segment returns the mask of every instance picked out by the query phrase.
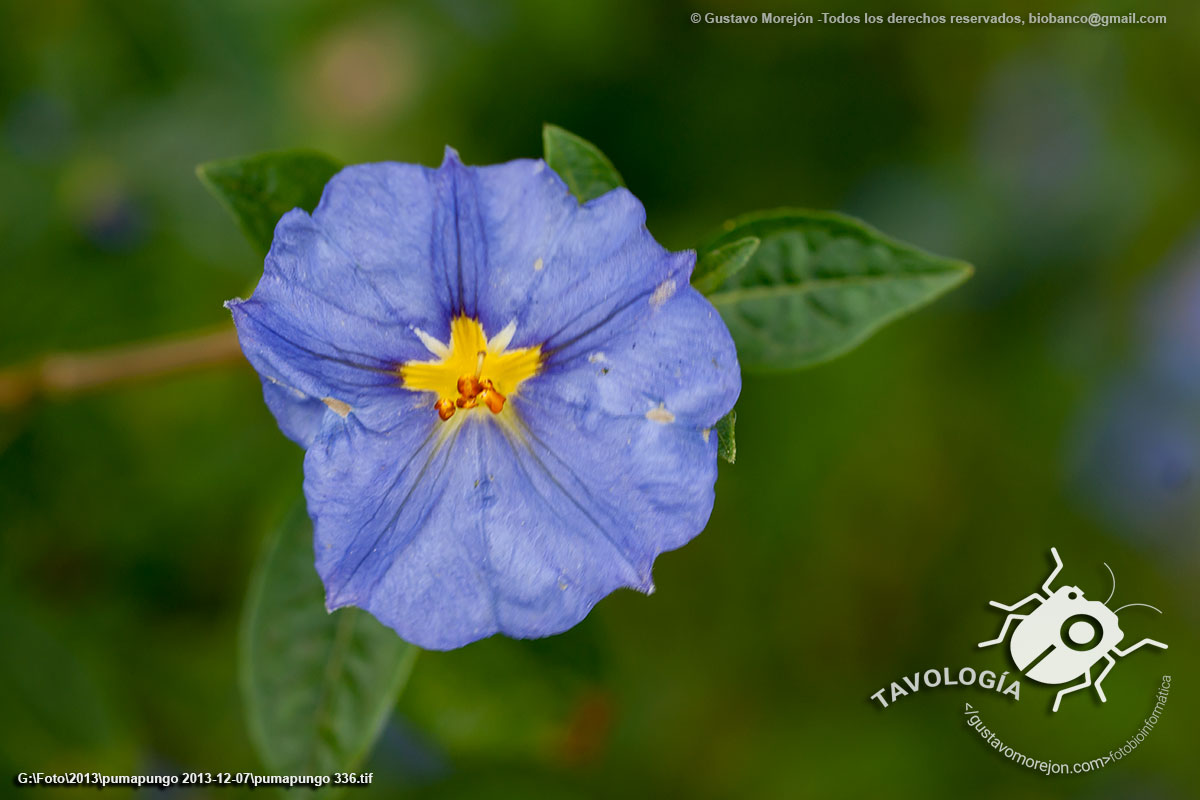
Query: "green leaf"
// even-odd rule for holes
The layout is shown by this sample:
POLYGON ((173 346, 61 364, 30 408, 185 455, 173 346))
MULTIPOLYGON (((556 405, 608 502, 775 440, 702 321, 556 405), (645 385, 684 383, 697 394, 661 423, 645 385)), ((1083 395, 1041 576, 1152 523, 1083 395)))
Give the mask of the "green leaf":
POLYGON ((724 284, 744 267, 757 250, 761 241, 755 237, 746 237, 699 253, 696 266, 692 278, 692 285, 703 294, 710 294, 724 284))
POLYGON ((266 767, 281 774, 327 774, 355 769, 369 752, 393 708, 419 651, 364 611, 347 607, 330 613, 325 610, 323 587, 314 567, 312 526, 301 504, 270 538, 252 579, 242 623, 240 647, 240 680, 251 735, 266 767))
POLYGON ((624 184, 623 180, 609 159, 592 143, 555 125, 545 124, 543 128, 543 148, 545 161, 563 180, 580 203, 586 202, 624 184))
POLYGON ((791 209, 748 214, 729 222, 699 250, 710 252, 752 236, 762 241, 744 268, 736 272, 709 295, 730 328, 738 348, 739 362, 746 369, 772 370, 795 369, 829 360, 850 350, 887 323, 927 303, 967 279, 973 270, 968 263, 935 256, 890 238, 859 221, 837 213, 791 209))
POLYGON ((297 150, 262 154, 248 157, 208 162, 196 167, 197 176, 232 216, 257 250, 264 255, 269 251, 275 226, 284 213, 298 207, 311 213, 319 201, 325 185, 331 177, 341 169, 341 164, 321 153, 297 150))
POLYGON ((735 435, 736 409, 732 409, 718 421, 715 427, 718 438, 718 455, 727 462, 733 464, 736 460, 736 446, 735 435))

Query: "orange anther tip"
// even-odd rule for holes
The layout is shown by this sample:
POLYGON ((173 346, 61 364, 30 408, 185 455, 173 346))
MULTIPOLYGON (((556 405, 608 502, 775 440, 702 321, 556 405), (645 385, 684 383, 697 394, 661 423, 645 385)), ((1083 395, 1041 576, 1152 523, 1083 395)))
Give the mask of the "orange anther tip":
POLYGON ((480 383, 476 377, 469 375, 462 375, 457 382, 457 388, 460 394, 468 399, 474 397, 480 392, 481 388, 480 383))
POLYGON ((434 405, 441 420, 444 421, 449 420, 454 414, 456 410, 455 403, 447 399, 441 399, 434 405))
POLYGON ((455 402, 458 408, 467 409, 476 407, 478 401, 473 397, 469 398, 461 395, 455 402))
POLYGON ((486 389, 478 396, 492 413, 498 413, 502 410, 505 403, 505 397, 493 389, 486 389))

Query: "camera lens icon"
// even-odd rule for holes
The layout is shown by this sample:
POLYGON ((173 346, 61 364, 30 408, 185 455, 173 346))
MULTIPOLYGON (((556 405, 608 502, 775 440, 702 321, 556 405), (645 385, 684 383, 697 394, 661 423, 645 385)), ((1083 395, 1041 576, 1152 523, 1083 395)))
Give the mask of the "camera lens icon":
POLYGON ((1060 638, 1064 644, 1074 650, 1081 651, 1090 650, 1098 644, 1103 635, 1103 627, 1098 620, 1087 614, 1076 614, 1065 620, 1060 629, 1060 638))

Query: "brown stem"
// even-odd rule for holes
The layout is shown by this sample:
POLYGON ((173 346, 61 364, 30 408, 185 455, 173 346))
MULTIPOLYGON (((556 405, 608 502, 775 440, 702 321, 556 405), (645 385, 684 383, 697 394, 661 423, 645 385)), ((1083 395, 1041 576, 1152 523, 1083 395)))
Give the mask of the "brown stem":
POLYGON ((52 354, 26 365, 0 370, 0 411, 19 408, 39 396, 62 396, 119 383, 171 374, 197 368, 233 362, 240 359, 241 353, 235 332, 231 326, 223 325, 218 329, 195 332, 178 338, 127 345, 93 352, 52 354))

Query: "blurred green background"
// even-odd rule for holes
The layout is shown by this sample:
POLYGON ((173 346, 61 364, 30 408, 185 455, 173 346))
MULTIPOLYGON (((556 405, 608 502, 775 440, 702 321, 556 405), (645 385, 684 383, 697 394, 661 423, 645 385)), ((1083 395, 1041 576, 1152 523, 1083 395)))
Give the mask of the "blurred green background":
MULTIPOLYGON (((972 282, 835 363, 788 376, 746 376, 738 420, 738 464, 722 466, 713 521, 695 542, 658 560, 655 596, 618 592, 569 634, 537 642, 491 639, 452 653, 424 654, 367 768, 377 774, 370 796, 457 797, 1197 797, 1200 459, 1200 13, 1190 0, 1137 8, 1169 16, 1163 26, 727 26, 691 24, 691 12, 962 12, 946 0, 800 8, 737 2, 316 2, 309 0, 110 2, 0 2, 0 365, 17 365, 52 352, 112 346, 228 323, 221 301, 248 291, 262 264, 192 173, 201 161, 284 147, 314 146, 348 162, 392 159, 437 164, 448 142, 471 164, 540 154, 540 124, 551 120, 598 143, 647 207, 651 230, 670 248, 685 248, 733 213, 788 204, 848 211, 899 237, 978 266, 972 282), (932 667, 1009 668, 1002 651, 975 649, 1003 620, 987 600, 1015 601, 1042 584, 1054 544, 1067 564, 1062 577, 1097 598, 1117 572, 1116 601, 1158 605, 1122 613, 1128 642, 1149 635, 1171 645, 1122 660, 1107 679, 1108 706, 1081 691, 1050 716, 1051 690, 1025 680, 1020 704, 974 690, 930 689, 882 710, 868 696, 902 675, 932 667), (1046 777, 1009 763, 964 727, 962 701, 974 703, 1010 746, 1056 760, 1091 759, 1119 746, 1141 726, 1162 673, 1175 676, 1160 724, 1131 756, 1090 776, 1046 777)), ((261 771, 245 732, 236 681, 235 636, 248 575, 267 529, 278 522, 300 486, 302 453, 276 430, 250 367, 242 363, 0 412, 0 787, 18 771, 261 771)), ((973 4, 972 12, 1129 12, 1128 2, 973 4)))

